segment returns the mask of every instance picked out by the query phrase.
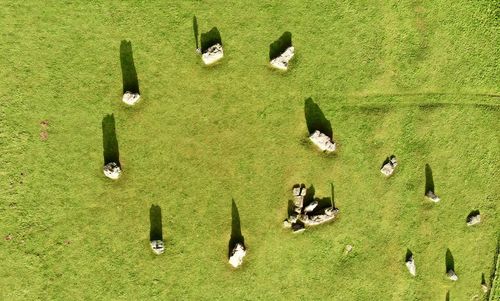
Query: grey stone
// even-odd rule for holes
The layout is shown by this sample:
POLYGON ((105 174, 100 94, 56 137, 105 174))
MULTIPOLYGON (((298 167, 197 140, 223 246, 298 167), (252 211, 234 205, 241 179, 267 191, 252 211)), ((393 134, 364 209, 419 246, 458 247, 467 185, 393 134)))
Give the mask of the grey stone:
POLYGON ((138 93, 133 93, 128 91, 126 92, 125 92, 122 98, 122 101, 127 104, 130 105, 134 105, 138 102, 140 98, 140 94, 138 93))
POLYGON ((380 172, 386 176, 389 176, 393 174, 396 166, 397 166, 397 162, 395 158, 396 157, 391 157, 391 158, 388 163, 387 163, 381 168, 380 172))
POLYGON ((467 219, 467 224, 468 226, 472 226, 480 223, 481 221, 481 217, 479 213, 478 214, 470 216, 467 219))
POLYGON ((436 203, 440 201, 440 199, 434 192, 429 190, 426 194, 426 197, 430 199, 432 201, 436 203))
POLYGON ((229 259, 229 263, 235 268, 239 267, 241 265, 246 254, 246 250, 242 243, 237 243, 234 247, 231 253, 231 255, 229 259))
POLYGON ((294 54, 294 47, 290 46, 279 56, 271 60, 270 63, 274 68, 279 69, 285 71, 288 69, 289 61, 293 58, 294 54))
POLYGON ((458 276, 456 274, 453 269, 450 269, 447 273, 448 278, 453 281, 457 281, 458 280, 458 276))
POLYGON ((317 130, 308 138, 321 150, 327 152, 332 152, 336 150, 336 144, 326 135, 317 130))
POLYGON ((205 65, 210 65, 222 59, 223 57, 223 48, 221 44, 218 43, 208 48, 202 55, 202 59, 205 65))
POLYGON ((416 269, 415 262, 413 256, 409 256, 411 257, 405 262, 405 264, 408 270, 411 275, 416 276, 416 269))
POLYGON ((114 162, 110 162, 103 167, 103 171, 106 177, 116 180, 117 179, 121 176, 122 171, 118 164, 114 162))
POLYGON ((164 242, 161 240, 152 240, 150 243, 152 249, 155 254, 159 255, 163 253, 164 251, 164 242))

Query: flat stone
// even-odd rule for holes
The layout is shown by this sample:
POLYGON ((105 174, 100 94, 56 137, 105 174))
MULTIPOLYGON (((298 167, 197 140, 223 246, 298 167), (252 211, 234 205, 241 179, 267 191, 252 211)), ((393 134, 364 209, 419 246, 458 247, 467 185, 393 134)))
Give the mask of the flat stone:
POLYGON ((104 175, 109 178, 114 180, 118 179, 121 175, 122 171, 118 164, 114 162, 109 162, 111 163, 106 164, 103 169, 104 175))
POLYGON ((336 144, 326 135, 317 130, 308 138, 315 144, 315 145, 323 151, 330 152, 332 152, 336 150, 336 144))
POLYGON ((397 162, 395 158, 396 157, 392 157, 389 162, 384 165, 381 169, 380 172, 386 176, 389 176, 393 174, 396 166, 397 166, 397 162))
POLYGON ((205 65, 210 65, 222 59, 223 57, 223 49, 221 44, 218 43, 208 48, 202 55, 202 59, 205 65))
POLYGON ((152 240, 150 243, 152 249, 155 254, 159 255, 163 253, 164 251, 164 242, 161 240, 152 240))
POLYGON ((468 217, 467 221, 467 225, 470 226, 472 226, 480 223, 481 221, 481 219, 480 214, 476 214, 478 215, 475 215, 468 217))
POLYGON ((309 204, 309 205, 304 208, 304 212, 309 213, 307 212, 311 212, 317 207, 318 203, 317 201, 314 201, 309 204))
POLYGON ((138 93, 133 93, 128 91, 126 92, 125 92, 122 98, 122 101, 127 104, 130 105, 134 105, 138 102, 140 98, 140 94, 138 93))
POLYGON ((416 268, 415 263, 412 255, 405 263, 406 266, 408 270, 411 275, 416 276, 416 268))
POLYGON ((324 214, 312 215, 308 215, 304 214, 300 216, 300 220, 306 225, 309 226, 313 226, 321 224, 330 221, 334 219, 338 213, 338 209, 336 209, 332 207, 325 209, 324 214))
POLYGON ((270 63, 274 68, 285 71, 288 69, 289 61, 293 58, 294 54, 294 47, 290 46, 279 56, 271 60, 270 63))
POLYGON ((428 198, 432 201, 436 203, 440 201, 440 199, 433 191, 429 191, 426 193, 426 197, 428 198))
POLYGON ((231 253, 231 255, 229 259, 229 263, 235 268, 239 267, 242 264, 244 256, 246 255, 246 251, 244 246, 240 243, 237 243, 233 249, 231 253))
POLYGON ((453 281, 457 281, 458 279, 458 277, 455 272, 451 269, 447 272, 447 274, 448 278, 453 281))

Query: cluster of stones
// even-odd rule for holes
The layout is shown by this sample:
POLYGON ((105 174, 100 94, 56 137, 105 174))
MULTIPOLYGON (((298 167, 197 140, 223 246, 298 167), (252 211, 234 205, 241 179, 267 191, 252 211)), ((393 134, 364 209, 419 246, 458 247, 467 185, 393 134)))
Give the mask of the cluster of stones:
POLYGON ((314 201, 304 207, 304 198, 306 194, 306 187, 293 187, 294 203, 293 212, 284 220, 283 225, 285 228, 289 228, 295 233, 303 232, 305 230, 305 226, 312 226, 324 223, 334 219, 340 211, 332 206, 319 210, 315 210, 318 205, 318 201, 314 201))
POLYGON ((128 91, 127 91, 123 94, 122 101, 127 104, 131 106, 136 104, 139 100, 140 99, 140 95, 139 93, 135 93, 128 91))
POLYGON ((120 178, 122 171, 120 167, 117 163, 113 162, 109 162, 111 163, 108 163, 104 166, 103 171, 105 176, 111 179, 116 180, 119 178, 120 178))
POLYGON ((289 61, 294 57, 294 50, 295 50, 293 46, 290 46, 282 53, 277 57, 271 60, 270 62, 271 66, 277 69, 285 71, 288 70, 289 61))
POLYGON ((237 243, 231 252, 229 259, 229 264, 235 268, 239 267, 243 262, 243 258, 245 257, 246 253, 246 249, 244 245, 240 243, 237 243))
POLYGON ((323 133, 322 133, 318 130, 317 130, 308 138, 321 150, 327 152, 332 152, 336 150, 336 144, 330 137, 323 133))
POLYGON ((391 157, 387 163, 383 165, 383 166, 380 171, 382 171, 380 172, 386 176, 389 176, 393 174, 396 166, 397 166, 397 162, 395 156, 391 156, 391 157))
POLYGON ((223 49, 222 44, 218 43, 216 44, 211 46, 202 53, 201 52, 198 48, 197 52, 201 53, 201 58, 205 65, 210 65, 215 63, 223 58, 223 49))

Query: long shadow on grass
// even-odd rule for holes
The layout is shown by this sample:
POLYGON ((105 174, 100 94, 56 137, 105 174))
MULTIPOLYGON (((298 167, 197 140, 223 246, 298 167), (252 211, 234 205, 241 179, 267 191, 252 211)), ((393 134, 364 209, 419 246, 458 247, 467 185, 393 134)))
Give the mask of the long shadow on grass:
POLYGON ((453 256, 450 250, 451 249, 447 249, 445 259, 445 263, 446 269, 445 273, 446 273, 451 270, 455 271, 454 260, 453 256))
POLYGON ((277 40, 270 44, 269 56, 269 60, 273 60, 274 58, 278 57, 288 48, 292 46, 292 35, 291 33, 287 31, 282 34, 277 40))
POLYGON ((193 29, 195 41, 196 49, 200 48, 199 47, 198 36, 199 35, 198 30, 198 26, 197 17, 195 16, 193 16, 193 29))
POLYGON ((201 50, 203 54, 209 47, 210 47, 216 44, 218 44, 222 45, 222 41, 220 33, 217 27, 213 27, 210 31, 201 34, 201 39, 200 37, 201 43, 201 50))
POLYGON ((157 205, 152 205, 150 209, 150 241, 157 240, 163 240, 162 219, 161 207, 157 205))
POLYGON ((244 240, 244 236, 242 235, 240 218, 237 206, 233 198, 232 202, 231 219, 231 235, 228 246, 228 258, 230 258, 232 250, 233 250, 236 245, 236 244, 240 243, 241 244, 245 247, 244 240))
POLYGON ((448 290, 445 297, 445 301, 450 301, 450 293, 448 290))
POLYGON ((425 190, 424 194, 427 194, 430 190, 430 192, 435 193, 435 189, 433 177, 432 170, 429 164, 426 164, 425 167, 425 176, 426 180, 425 185, 425 190))
MULTIPOLYGON (((497 239, 495 254, 494 255, 492 268, 490 274, 490 286, 493 287, 495 279, 495 275, 498 271, 496 270, 500 253, 500 236, 498 236, 497 239)), ((493 293, 491 287, 490 290, 488 292, 488 297, 493 293)))
POLYGON ((329 120, 325 116, 320 108, 311 98, 306 98, 304 105, 304 111, 307 127, 310 135, 314 133, 317 129, 318 130, 323 133, 329 137, 332 138, 333 133, 331 124, 329 120))
POLYGON ((130 41, 122 40, 120 47, 120 58, 122 74, 123 84, 123 93, 128 91, 134 93, 139 93, 140 95, 139 85, 136 68, 135 67, 133 55, 132 45, 130 41))
POLYGON ((119 155, 119 151, 115 125, 115 119, 113 114, 107 114, 102 121, 103 145, 103 149, 104 165, 113 162, 120 166, 119 155))

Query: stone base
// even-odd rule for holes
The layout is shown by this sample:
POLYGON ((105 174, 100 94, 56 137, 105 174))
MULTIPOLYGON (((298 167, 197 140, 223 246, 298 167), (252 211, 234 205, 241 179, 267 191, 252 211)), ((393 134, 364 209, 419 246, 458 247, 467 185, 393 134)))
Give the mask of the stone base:
POLYGON ((202 59, 205 65, 210 65, 215 63, 223 58, 223 49, 221 44, 215 44, 207 49, 202 55, 202 59))

